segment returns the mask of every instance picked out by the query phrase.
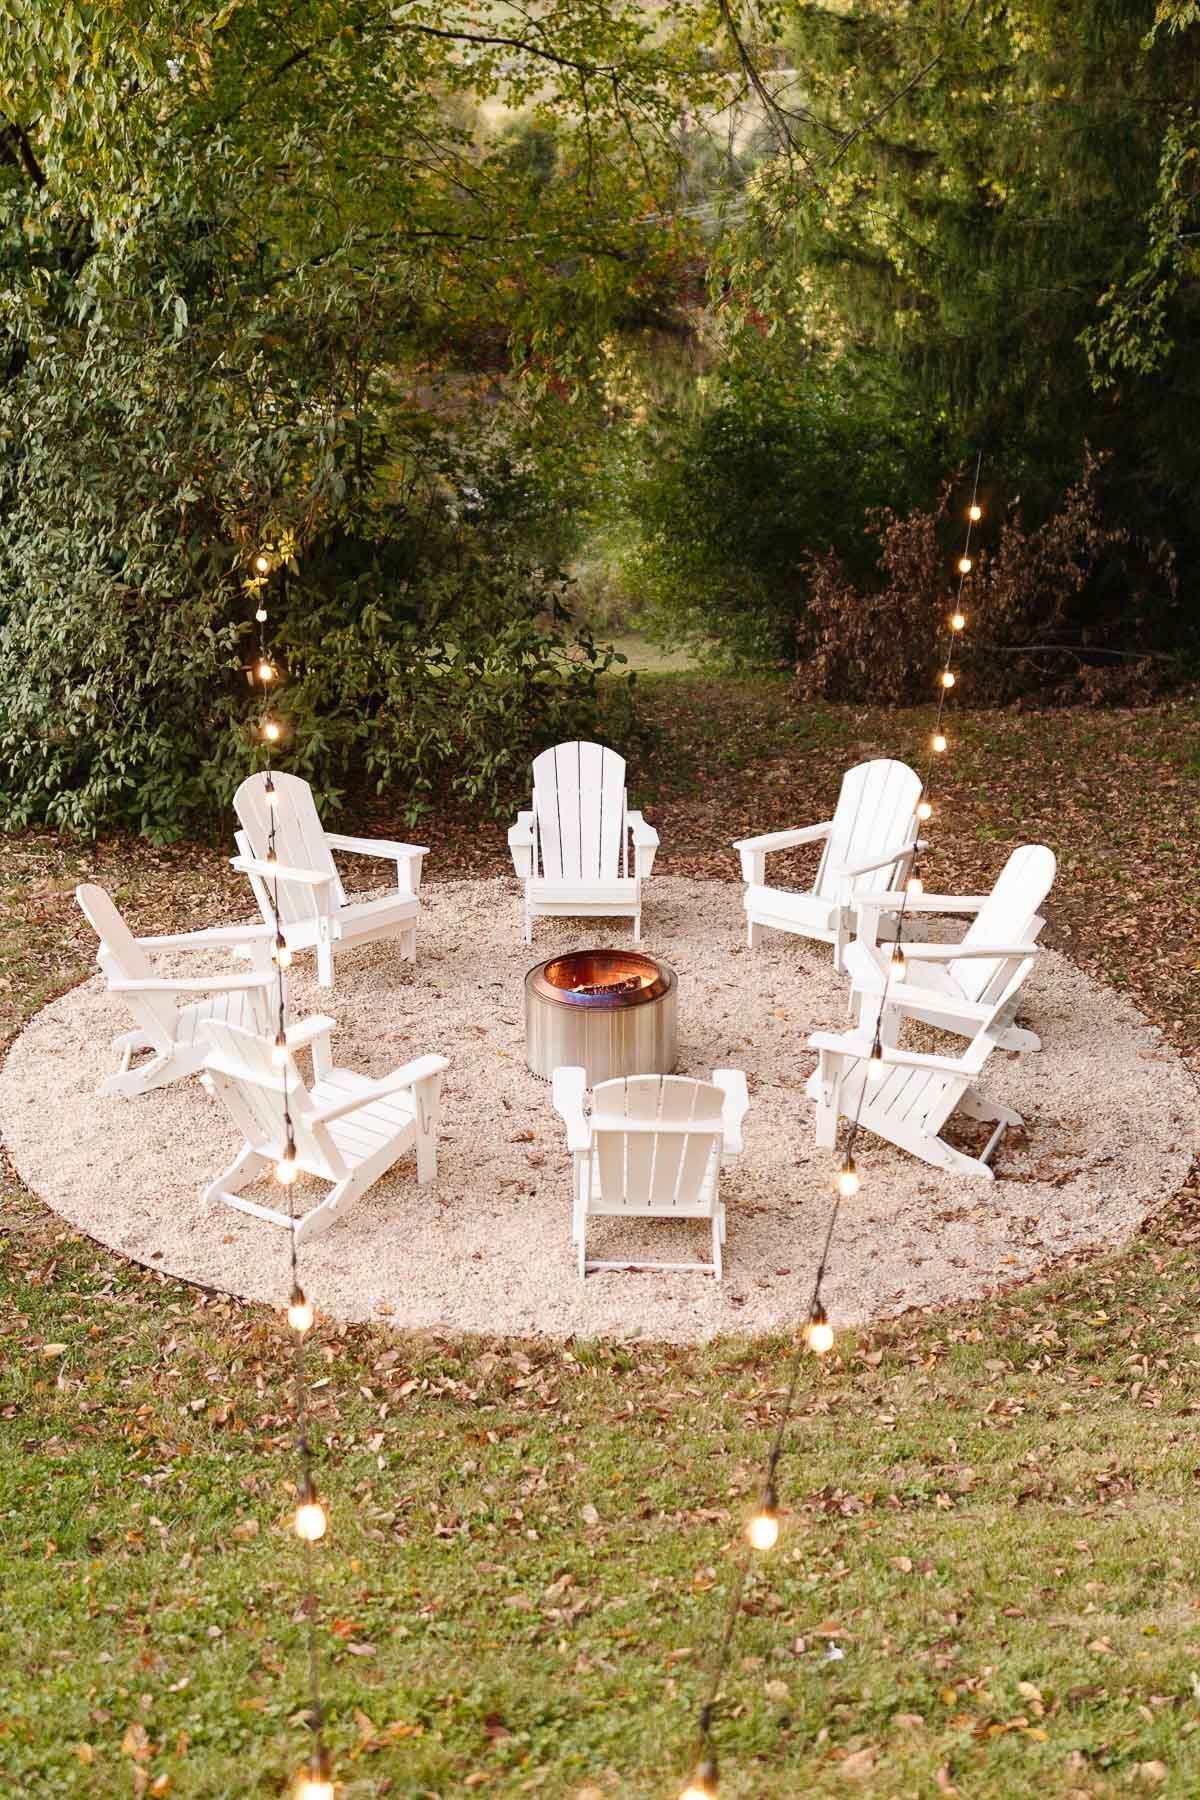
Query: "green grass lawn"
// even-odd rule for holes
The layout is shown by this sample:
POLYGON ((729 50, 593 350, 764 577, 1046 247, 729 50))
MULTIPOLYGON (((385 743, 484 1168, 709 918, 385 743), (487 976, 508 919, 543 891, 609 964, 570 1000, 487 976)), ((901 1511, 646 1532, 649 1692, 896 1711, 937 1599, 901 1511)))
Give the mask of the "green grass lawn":
MULTIPOLYGON (((1056 1796, 1200 1793, 1200 1589, 1197 1585, 1200 1182, 1195 1179, 1129 1247, 979 1306, 844 1335, 829 1360, 807 1363, 784 1471, 785 1533, 748 1588, 721 1710, 722 1796, 1056 1796)), ((330 1731, 344 1796, 674 1796, 687 1766, 696 1704, 790 1352, 784 1341, 724 1342, 708 1348, 488 1342, 319 1325, 311 1354, 320 1474, 333 1525, 317 1556, 330 1731)), ((303 1749, 306 1690, 299 1547, 286 1527, 291 1472, 287 1333, 275 1317, 130 1266, 70 1234, 10 1177, 0 1224, 0 1573, 5 1599, 0 1678, 0 1769, 22 1795, 279 1796, 303 1749)), ((1198 714, 1182 704, 1137 714, 985 715, 959 725, 930 863, 939 887, 992 875, 1012 842, 1043 833, 1063 862, 1051 940, 1126 987, 1184 1050, 1197 1048, 1195 828, 1198 714)), ((846 758, 876 748, 916 757, 921 718, 851 709, 793 712, 782 685, 664 674, 644 684, 661 735, 637 769, 640 794, 663 833, 665 868, 729 875, 732 836, 821 816, 846 758)), ((208 922, 245 902, 214 849, 13 842, 1 895, 0 994, 9 1027, 86 969, 92 951, 69 892, 85 871, 124 890, 140 928, 208 922)), ((501 866, 502 830, 451 817, 434 874, 501 866)))

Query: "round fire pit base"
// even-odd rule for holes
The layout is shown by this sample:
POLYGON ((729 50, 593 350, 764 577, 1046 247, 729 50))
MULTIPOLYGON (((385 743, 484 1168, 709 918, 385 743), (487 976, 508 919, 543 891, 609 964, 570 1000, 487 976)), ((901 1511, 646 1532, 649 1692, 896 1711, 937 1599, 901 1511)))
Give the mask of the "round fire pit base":
POLYGON ((677 1059, 677 978, 674 969, 640 952, 610 949, 593 949, 552 957, 530 969, 525 978, 526 1063, 534 1074, 548 1080, 559 1066, 583 1066, 589 1087, 613 1077, 673 1072, 677 1059))

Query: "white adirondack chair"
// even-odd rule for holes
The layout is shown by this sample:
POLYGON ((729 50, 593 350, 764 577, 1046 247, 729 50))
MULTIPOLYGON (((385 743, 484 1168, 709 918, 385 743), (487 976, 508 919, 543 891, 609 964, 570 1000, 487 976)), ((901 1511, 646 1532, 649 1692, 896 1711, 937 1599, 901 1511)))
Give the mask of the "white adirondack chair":
POLYGON ((880 759, 857 765, 844 775, 833 819, 812 826, 739 840, 733 846, 740 852, 749 947, 757 946, 764 926, 833 944, 835 968, 841 971, 853 921, 852 904, 858 888, 901 890, 918 844, 915 810, 922 791, 919 775, 898 761, 880 759), (819 842, 824 845, 812 887, 807 893, 767 885, 765 860, 770 853, 819 842))
POLYGON ((533 761, 533 808, 520 814, 507 836, 515 871, 524 884, 525 942, 531 944, 533 919, 540 916, 597 917, 632 917, 634 942, 641 940, 642 883, 650 877, 659 841, 658 833, 646 823, 641 813, 627 809, 624 759, 610 749, 590 742, 573 742, 548 748, 533 761))
POLYGON ((273 772, 274 803, 270 806, 264 774, 251 775, 239 786, 233 803, 242 829, 236 835, 239 853, 231 863, 249 877, 264 920, 274 922, 272 895, 277 881, 282 929, 290 950, 316 949, 319 984, 330 989, 334 984, 334 949, 393 937, 400 938, 403 958, 414 962, 422 862, 427 848, 391 840, 358 838, 324 831, 308 783, 292 774, 273 772), (336 851, 394 861, 398 880, 395 893, 355 902, 348 902, 332 853, 336 851), (272 812, 275 816, 277 865, 267 863, 272 812))
POLYGON ((272 1040, 230 1024, 210 1020, 203 1028, 207 1041, 206 1069, 216 1096, 223 1102, 245 1141, 233 1163, 204 1192, 205 1203, 222 1202, 251 1215, 294 1230, 297 1243, 322 1231, 390 1169, 408 1149, 415 1147, 418 1183, 427 1184, 436 1177, 441 1078, 448 1059, 438 1055, 422 1056, 377 1081, 331 1065, 327 1038, 336 1021, 321 1015, 288 1032, 289 1049, 299 1037, 312 1041, 315 1077, 311 1089, 304 1083, 290 1054, 284 1069, 274 1064, 272 1040), (293 1221, 288 1212, 244 1198, 241 1191, 280 1161, 286 1146, 283 1117, 284 1084, 293 1127, 296 1168, 331 1184, 332 1192, 293 1221))
MULTIPOLYGON (((1014 951, 982 944, 958 955, 1000 963, 991 1002, 983 1005, 969 1044, 960 1056, 910 1051, 888 1042, 882 1046, 882 1065, 875 1074, 867 1069, 873 1034, 860 1028, 844 1034, 816 1033, 808 1041, 819 1053, 819 1064, 806 1087, 817 1106, 816 1139, 819 1148, 836 1149, 839 1117, 857 1118, 863 1128, 900 1146, 933 1166, 952 1172, 994 1178, 990 1163, 1005 1128, 1024 1123, 1018 1113, 988 1100, 976 1084, 992 1051, 998 1047, 1016 995, 1039 952, 1032 941, 1014 951), (950 1146, 939 1134, 956 1108, 975 1119, 996 1125, 979 1158, 950 1146)), ((889 991, 888 1007, 896 1027, 904 1017, 928 1014, 929 990, 899 982, 889 991)), ((905 956, 914 955, 939 946, 905 945, 905 956)), ((957 1012, 963 1029, 966 1022, 960 1008, 957 1012)))
POLYGON ((553 1072, 553 1103, 567 1125, 568 1147, 573 1154, 573 1234, 581 1279, 592 1269, 638 1268, 705 1271, 721 1279, 725 1216, 718 1186, 721 1162, 742 1150, 742 1120, 749 1104, 745 1074, 737 1070, 715 1069, 711 1083, 678 1076, 644 1075, 605 1081, 594 1088, 590 1118, 585 1111, 586 1075, 581 1067, 562 1067, 553 1072), (612 1262, 588 1261, 586 1246, 587 1220, 594 1216, 711 1219, 713 1260, 709 1263, 612 1262))
POLYGON ((75 889, 76 900, 100 940, 97 960, 110 992, 120 995, 135 1020, 134 1028, 117 1037, 112 1044, 122 1057, 117 1072, 100 1083, 98 1093, 134 1097, 191 1075, 202 1068, 207 1048, 199 1034, 201 1026, 210 1018, 225 1019, 252 1029, 266 1030, 273 977, 267 966, 272 932, 264 925, 224 927, 179 934, 135 937, 108 894, 96 884, 82 884, 75 889), (157 973, 147 950, 177 951, 248 948, 261 962, 257 972, 194 976, 170 976, 157 973), (133 1057, 148 1052, 148 1059, 132 1067, 133 1057))
MULTIPOLYGON (((891 951, 878 948, 878 919, 896 913, 904 903, 906 914, 976 913, 974 920, 958 944, 905 944, 905 990, 923 993, 924 1004, 906 1003, 904 1016, 965 1037, 972 1037, 989 1013, 1009 967, 1008 959, 1031 948, 1046 923, 1038 912, 1056 876, 1056 858, 1046 845, 1024 845, 1013 851, 989 896, 920 895, 904 898, 893 893, 856 894, 857 935, 846 951, 846 966, 852 982, 852 1010, 863 1028, 873 1033, 891 951)), ((1002 1016, 994 1017, 991 1027, 997 1047, 1012 1051, 1041 1049, 1041 1038, 1013 1022, 1020 991, 1019 985, 1011 994, 1002 1016)), ((880 1032, 885 1042, 896 1040, 896 1024, 890 1004, 885 1006, 880 1032)))

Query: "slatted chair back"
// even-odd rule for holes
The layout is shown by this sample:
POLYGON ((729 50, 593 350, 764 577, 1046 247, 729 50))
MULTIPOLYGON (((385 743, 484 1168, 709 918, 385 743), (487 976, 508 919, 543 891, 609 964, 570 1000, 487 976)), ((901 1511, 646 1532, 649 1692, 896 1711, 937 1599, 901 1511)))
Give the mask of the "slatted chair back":
POLYGON ((912 847, 917 839, 916 806, 921 796, 920 777, 905 764, 891 759, 877 759, 852 767, 843 778, 829 836, 826 840, 812 891, 820 897, 847 902, 854 891, 886 891, 896 886, 904 872, 905 856, 890 864, 853 878, 838 877, 838 867, 864 864, 896 846, 912 847))
MULTIPOLYGON (((344 905, 345 895, 308 782, 286 772, 273 772, 274 804, 268 805, 264 774, 259 772, 245 779, 234 796, 235 811, 242 829, 237 835, 239 851, 261 860, 267 856, 273 813, 276 831, 275 847, 279 864, 333 876, 332 888, 314 889, 306 883, 279 881, 278 910, 284 926, 312 921, 327 907, 344 905)), ((250 876, 265 919, 272 921, 272 890, 261 876, 250 876)))
MULTIPOLYGON (((1050 848, 1040 845, 1023 845, 1013 851, 984 904, 964 936, 963 946, 1033 943, 1042 926, 1037 914, 1054 880, 1057 862, 1050 848)), ((988 1002, 994 998, 998 987, 1007 987, 1009 959, 964 958, 945 965, 960 991, 969 1001, 988 1002)))
POLYGON ((533 760, 533 804, 542 877, 553 882, 607 882, 625 878, 627 872, 625 760, 613 750, 591 742, 572 742, 553 746, 533 760))
POLYGON ((293 1128, 297 1164, 304 1170, 334 1183, 342 1180, 349 1171, 327 1127, 316 1122, 309 1092, 290 1054, 284 1068, 275 1067, 272 1041, 234 1025, 209 1020, 200 1028, 211 1048, 205 1064, 215 1090, 252 1151, 276 1161, 285 1149, 283 1113, 285 1094, 293 1128))
MULTIPOLYGON (((107 976, 128 980, 151 980, 156 974, 153 964, 137 941, 106 891, 95 884, 82 884, 75 889, 77 902, 100 940, 99 964, 107 976)), ((174 1040, 177 1020, 177 1007, 170 994, 141 992, 121 996, 159 1049, 168 1049, 174 1040)))
POLYGON ((604 1209, 669 1215, 674 1210, 695 1211, 709 1196, 723 1142, 722 1112, 725 1094, 716 1085, 685 1077, 645 1075, 602 1082, 594 1088, 591 1123, 604 1209))

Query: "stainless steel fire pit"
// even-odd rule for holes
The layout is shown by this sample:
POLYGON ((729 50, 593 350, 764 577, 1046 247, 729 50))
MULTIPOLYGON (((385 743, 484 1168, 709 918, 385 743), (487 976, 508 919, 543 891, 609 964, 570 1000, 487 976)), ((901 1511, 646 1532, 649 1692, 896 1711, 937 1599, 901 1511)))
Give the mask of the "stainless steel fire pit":
POLYGON ((525 979, 526 1062, 533 1073, 547 1079, 561 1066, 583 1066, 590 1085, 615 1076, 672 1072, 677 1059, 677 979, 673 969, 639 952, 596 949, 551 958, 530 969, 525 979))

